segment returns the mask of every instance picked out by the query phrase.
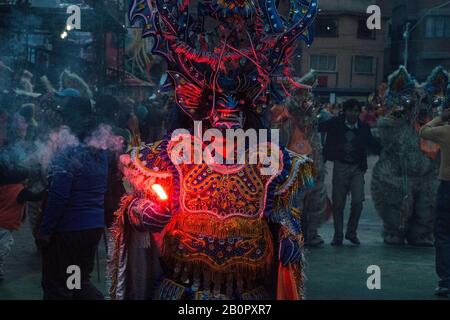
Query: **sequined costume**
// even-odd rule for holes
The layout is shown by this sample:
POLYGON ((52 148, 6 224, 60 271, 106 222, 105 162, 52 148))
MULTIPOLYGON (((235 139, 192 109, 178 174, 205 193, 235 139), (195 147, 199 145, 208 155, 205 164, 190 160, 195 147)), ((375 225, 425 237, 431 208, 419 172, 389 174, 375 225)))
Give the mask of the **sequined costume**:
MULTIPOLYGON (((291 210, 295 199, 313 185, 314 176, 312 160, 279 147, 272 139, 257 142, 259 147, 275 157, 275 166, 264 174, 267 164, 258 157, 258 161, 233 164, 205 161, 180 161, 192 153, 179 147, 181 142, 173 132, 170 137, 155 143, 138 146, 128 155, 121 156, 127 192, 117 213, 117 220, 113 230, 115 237, 115 251, 110 267, 112 283, 110 292, 112 299, 183 299, 194 300, 227 299, 299 299, 303 297, 303 272, 301 216, 299 210, 291 210)), ((296 40, 301 39, 310 45, 312 41, 312 24, 318 11, 316 0, 307 1, 303 0, 292 1, 290 15, 282 19, 273 0, 247 1, 207 1, 199 3, 196 16, 189 14, 189 1, 155 1, 133 0, 130 7, 130 22, 142 22, 144 36, 152 36, 154 40, 153 53, 163 55, 168 63, 169 84, 174 86, 176 105, 194 122, 203 122, 210 128, 222 132, 252 127, 249 117, 263 124, 272 93, 273 74, 281 68, 286 76, 290 77, 289 59, 295 51, 296 40), (211 31, 206 30, 212 18, 218 25, 211 31)), ((202 155, 209 146, 200 140, 190 125, 186 138, 192 143, 192 151, 199 145, 202 155)), ((260 154, 249 145, 245 152, 249 157, 260 154)))

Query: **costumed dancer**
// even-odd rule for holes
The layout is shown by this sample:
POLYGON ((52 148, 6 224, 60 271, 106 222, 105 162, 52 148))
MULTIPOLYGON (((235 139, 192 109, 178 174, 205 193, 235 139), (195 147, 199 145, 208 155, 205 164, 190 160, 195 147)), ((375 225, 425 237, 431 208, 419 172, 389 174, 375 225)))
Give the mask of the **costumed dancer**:
POLYGON ((388 78, 387 115, 379 119, 377 128, 382 147, 381 155, 373 170, 371 190, 375 206, 384 223, 383 237, 386 244, 397 245, 403 245, 406 240, 409 245, 420 246, 433 246, 433 223, 435 196, 437 184, 435 180, 437 167, 435 161, 423 148, 418 132, 421 127, 416 125, 420 97, 417 83, 402 65, 398 70, 388 78))
POLYGON ((313 160, 316 174, 315 186, 307 192, 301 194, 298 200, 299 207, 294 209, 302 213, 303 230, 305 239, 305 246, 314 247, 321 246, 324 242, 318 231, 321 225, 326 219, 327 213, 330 213, 330 204, 324 182, 326 171, 323 155, 321 136, 317 129, 319 117, 319 110, 315 105, 312 89, 315 80, 314 71, 303 77, 295 87, 292 86, 292 94, 283 105, 277 104, 271 108, 272 116, 272 124, 281 129, 281 144, 286 145, 289 150, 298 154, 305 155, 309 157, 313 160))
MULTIPOLYGON (((110 292, 112 299, 297 299, 303 298, 302 234, 299 211, 291 210, 299 194, 313 185, 313 164, 310 159, 279 148, 276 143, 259 139, 259 150, 265 149, 275 158, 270 168, 259 159, 255 164, 220 164, 217 158, 233 159, 237 150, 233 140, 230 149, 214 148, 214 157, 208 140, 199 141, 203 128, 214 129, 216 141, 220 142, 219 135, 229 129, 251 129, 268 128, 264 125, 269 107, 273 72, 290 58, 297 39, 301 38, 309 45, 312 40, 311 27, 318 10, 316 1, 292 1, 292 14, 286 20, 280 17, 274 1, 212 1, 198 4, 197 18, 189 14, 188 2, 175 2, 155 1, 154 6, 143 0, 135 0, 131 2, 130 19, 132 23, 139 19, 144 23, 143 36, 153 36, 156 42, 152 52, 164 56, 168 62, 168 72, 175 88, 175 100, 188 120, 184 131, 158 142, 137 147, 128 155, 122 156, 122 164, 128 193, 122 200, 121 208, 116 212, 117 220, 113 231, 115 235, 115 253, 110 268, 112 283, 110 292), (205 16, 218 23, 209 39, 210 51, 194 46, 199 40, 205 38, 205 16), (183 161, 190 156, 194 159, 205 152, 207 157, 198 162, 183 161)), ((245 155, 260 156, 251 144, 245 155)))

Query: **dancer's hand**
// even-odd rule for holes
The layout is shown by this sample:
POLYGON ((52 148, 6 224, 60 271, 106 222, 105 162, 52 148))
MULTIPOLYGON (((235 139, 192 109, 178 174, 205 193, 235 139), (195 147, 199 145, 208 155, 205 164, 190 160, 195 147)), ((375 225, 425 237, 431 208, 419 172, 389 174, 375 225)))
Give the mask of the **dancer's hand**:
POLYGON ((136 199, 130 204, 129 211, 129 220, 133 226, 139 230, 143 231, 147 230, 153 232, 161 232, 164 228, 170 221, 172 217, 170 210, 166 207, 146 199, 136 199))

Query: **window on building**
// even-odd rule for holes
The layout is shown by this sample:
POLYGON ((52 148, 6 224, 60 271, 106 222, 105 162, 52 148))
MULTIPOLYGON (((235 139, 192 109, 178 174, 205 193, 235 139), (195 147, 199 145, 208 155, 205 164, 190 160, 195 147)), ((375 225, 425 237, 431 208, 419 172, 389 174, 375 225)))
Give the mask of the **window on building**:
POLYGON ((319 17, 316 22, 315 25, 315 36, 318 37, 338 37, 338 21, 337 19, 329 18, 323 18, 319 17))
POLYGON ((328 76, 324 75, 319 75, 317 78, 317 86, 321 88, 325 88, 328 87, 328 76))
POLYGON ((311 55, 310 60, 310 68, 319 71, 327 71, 332 72, 336 71, 336 56, 332 55, 311 55))
POLYGON ((36 48, 30 47, 28 49, 27 56, 28 54, 27 61, 34 64, 35 62, 36 64, 36 48))
POLYGON ((376 30, 371 30, 368 28, 367 27, 367 21, 365 20, 359 20, 358 23, 357 37, 360 39, 364 39, 375 40, 376 38, 376 30))
POLYGON ((426 32, 425 36, 428 38, 450 38, 450 16, 432 16, 427 18, 426 23, 426 32))
POLYGON ((374 57, 366 56, 355 56, 354 59, 354 73, 367 74, 373 74, 375 70, 375 59, 374 57))

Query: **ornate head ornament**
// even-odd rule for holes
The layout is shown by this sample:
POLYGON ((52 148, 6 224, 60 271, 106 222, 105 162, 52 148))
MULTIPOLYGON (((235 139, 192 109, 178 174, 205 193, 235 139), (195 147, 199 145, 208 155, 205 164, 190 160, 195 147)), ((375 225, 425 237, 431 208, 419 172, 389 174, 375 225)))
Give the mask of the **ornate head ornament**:
POLYGON ((424 101, 429 109, 443 107, 447 99, 447 89, 449 85, 449 73, 441 66, 437 66, 432 72, 429 76, 426 81, 422 86, 424 87, 426 94, 424 101))
POLYGON ((415 92, 417 83, 414 79, 408 72, 404 66, 400 66, 398 70, 391 74, 388 78, 387 106, 391 111, 411 111, 414 107, 416 100, 415 92))
POLYGON ((450 84, 449 84, 446 90, 446 96, 445 101, 443 107, 445 109, 450 108, 450 84))
POLYGON ((242 126, 244 110, 261 114, 267 109, 275 73, 283 67, 283 73, 290 78, 290 68, 289 59, 295 50, 296 40, 301 39, 310 45, 313 39, 311 26, 318 12, 317 0, 292 0, 290 4, 290 14, 286 17, 282 17, 277 8, 276 0, 210 0, 200 1, 195 11, 190 9, 188 0, 133 0, 130 7, 129 18, 132 24, 141 21, 143 28, 143 37, 151 36, 155 39, 152 53, 162 55, 167 60, 170 77, 175 87, 175 99, 179 107, 194 120, 210 119, 212 126, 219 128, 236 128, 242 126))

